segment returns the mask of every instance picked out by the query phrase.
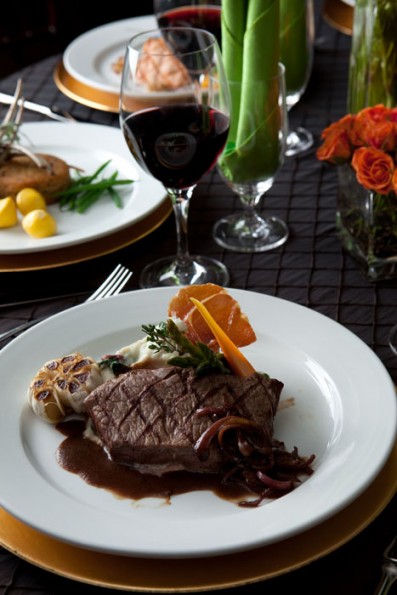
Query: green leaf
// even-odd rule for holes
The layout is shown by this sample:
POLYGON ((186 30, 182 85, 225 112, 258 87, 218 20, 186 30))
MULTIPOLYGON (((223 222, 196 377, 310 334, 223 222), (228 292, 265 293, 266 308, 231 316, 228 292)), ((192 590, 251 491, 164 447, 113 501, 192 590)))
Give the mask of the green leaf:
POLYGON ((196 375, 215 373, 230 374, 231 371, 222 353, 214 353, 206 344, 200 342, 194 343, 188 339, 184 333, 180 331, 178 327, 172 319, 168 319, 167 322, 162 322, 158 325, 142 325, 142 329, 147 335, 147 340, 149 343, 149 348, 155 352, 163 351, 166 353, 173 353, 178 352, 177 356, 170 357, 168 361, 169 365, 174 365, 185 368, 190 367, 195 368, 196 375))

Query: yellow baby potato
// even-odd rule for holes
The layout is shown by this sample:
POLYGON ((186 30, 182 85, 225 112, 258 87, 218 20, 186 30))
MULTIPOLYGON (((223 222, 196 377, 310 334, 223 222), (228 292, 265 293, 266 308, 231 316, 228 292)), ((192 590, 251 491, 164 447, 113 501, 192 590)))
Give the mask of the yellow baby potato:
POLYGON ((25 215, 31 211, 38 209, 46 209, 46 202, 43 196, 40 192, 33 188, 26 187, 19 191, 16 197, 16 204, 18 209, 22 215, 25 215))
POLYGON ((22 228, 27 234, 34 238, 43 238, 55 235, 57 228, 57 224, 54 218, 44 209, 35 209, 25 215, 22 220, 22 228))
POLYGON ((0 228, 5 228, 12 227, 16 225, 18 221, 17 210, 16 205, 12 197, 7 197, 0 199, 0 228))

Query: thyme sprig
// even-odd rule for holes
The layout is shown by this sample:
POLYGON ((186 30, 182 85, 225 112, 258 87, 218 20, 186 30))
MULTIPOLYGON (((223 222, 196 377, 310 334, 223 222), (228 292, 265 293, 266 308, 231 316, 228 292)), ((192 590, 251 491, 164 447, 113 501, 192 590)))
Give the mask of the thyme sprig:
POLYGON ((156 352, 163 351, 167 353, 172 353, 177 352, 179 355, 171 357, 168 361, 169 364, 185 368, 192 367, 195 369, 195 373, 199 376, 212 373, 230 374, 231 370, 223 354, 214 352, 205 344, 201 342, 194 343, 188 339, 186 335, 180 330, 173 320, 169 318, 166 322, 162 322, 157 325, 142 325, 142 329, 147 335, 147 341, 150 343, 148 348, 156 352))
POLYGON ((123 179, 118 179, 118 172, 116 171, 107 178, 98 178, 109 164, 111 160, 108 160, 98 167, 94 173, 89 175, 83 175, 78 171, 76 177, 67 189, 56 194, 60 199, 60 206, 61 210, 75 211, 81 214, 83 213, 102 196, 107 192, 117 208, 122 208, 122 202, 119 192, 114 188, 117 186, 131 184, 135 180, 123 179))

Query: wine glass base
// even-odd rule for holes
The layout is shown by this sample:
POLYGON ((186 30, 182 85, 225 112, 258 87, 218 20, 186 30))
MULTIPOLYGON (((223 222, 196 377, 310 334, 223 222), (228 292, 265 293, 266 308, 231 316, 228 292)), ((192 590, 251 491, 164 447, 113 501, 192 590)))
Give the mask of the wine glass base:
POLYGON ((293 156, 303 152, 311 148, 314 142, 313 135, 309 131, 299 126, 296 130, 290 131, 287 137, 285 156, 293 156))
POLYGON ((231 215, 220 220, 214 225, 213 232, 213 236, 216 243, 224 248, 237 252, 250 253, 263 252, 272 250, 284 244, 288 240, 289 232, 287 225, 279 218, 272 216, 261 219, 258 217, 255 221, 256 226, 254 230, 250 226, 251 221, 240 215, 231 215), (259 227, 258 220, 262 223, 259 227))
POLYGON ((389 344, 390 348, 395 355, 397 355, 397 324, 391 328, 388 339, 389 339, 389 344))
POLYGON ((154 261, 145 267, 140 275, 139 284, 140 288, 166 287, 212 283, 222 286, 226 286, 229 282, 230 277, 227 268, 218 260, 202 256, 192 256, 190 260, 184 263, 180 263, 172 256, 154 261))

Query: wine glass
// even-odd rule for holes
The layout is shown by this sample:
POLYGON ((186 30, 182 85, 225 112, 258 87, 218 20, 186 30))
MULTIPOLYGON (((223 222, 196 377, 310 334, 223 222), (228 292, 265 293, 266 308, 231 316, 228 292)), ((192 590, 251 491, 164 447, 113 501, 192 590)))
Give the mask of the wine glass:
POLYGON ((153 9, 159 28, 168 27, 185 26, 205 29, 211 32, 217 39, 219 45, 221 45, 221 0, 153 0, 153 9))
MULTIPOLYGON (((286 96, 287 110, 290 111, 298 102, 305 91, 312 72, 313 58, 314 22, 313 0, 280 0, 280 61, 285 65, 286 96)), ((287 139, 286 156, 292 156, 307 150, 313 145, 313 134, 303 127, 299 127, 289 131, 287 139)))
POLYGON ((190 256, 188 248, 188 209, 193 190, 202 176, 213 167, 224 147, 228 133, 230 98, 228 85, 218 44, 215 37, 209 32, 201 29, 180 27, 159 29, 139 33, 132 38, 127 46, 120 93, 120 124, 128 146, 137 163, 163 184, 172 202, 176 223, 177 248, 176 255, 162 258, 146 266, 140 276, 140 287, 191 285, 210 282, 221 285, 228 285, 229 275, 226 266, 214 259, 200 255, 190 256))
POLYGON ((239 197, 244 208, 242 212, 234 213, 217 221, 213 229, 213 237, 220 246, 234 251, 250 253, 267 251, 282 245, 288 238, 288 227, 282 220, 274 216, 261 217, 256 210, 262 196, 272 185, 276 175, 283 162, 288 127, 285 94, 284 66, 279 63, 277 75, 260 81, 253 80, 241 82, 228 81, 232 99, 232 114, 240 114, 232 118, 231 129, 226 147, 218 161, 218 169, 225 182, 239 197))

